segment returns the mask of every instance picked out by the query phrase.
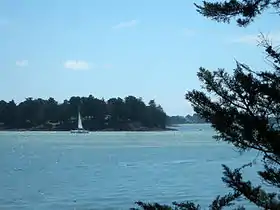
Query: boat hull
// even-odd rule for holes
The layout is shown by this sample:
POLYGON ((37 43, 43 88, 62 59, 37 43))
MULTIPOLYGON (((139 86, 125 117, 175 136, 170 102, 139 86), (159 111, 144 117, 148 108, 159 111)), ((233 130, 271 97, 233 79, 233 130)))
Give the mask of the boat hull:
POLYGON ((83 129, 79 130, 78 129, 76 130, 71 130, 71 133, 83 134, 88 133, 90 132, 86 130, 81 130, 83 129))

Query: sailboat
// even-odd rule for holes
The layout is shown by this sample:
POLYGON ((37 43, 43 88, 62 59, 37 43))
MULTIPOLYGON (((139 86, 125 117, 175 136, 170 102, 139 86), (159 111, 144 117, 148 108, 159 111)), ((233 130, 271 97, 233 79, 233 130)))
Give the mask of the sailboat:
POLYGON ((89 133, 89 131, 88 131, 83 128, 82 121, 79 109, 78 111, 78 128, 70 131, 72 132, 70 133, 89 133))

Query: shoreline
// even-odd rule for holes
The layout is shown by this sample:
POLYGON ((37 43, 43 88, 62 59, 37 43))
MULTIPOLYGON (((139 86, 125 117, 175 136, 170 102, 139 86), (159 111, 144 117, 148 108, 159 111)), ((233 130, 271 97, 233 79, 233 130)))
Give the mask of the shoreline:
MULTIPOLYGON (((157 132, 174 131, 178 131, 178 129, 172 128, 167 128, 163 129, 157 128, 153 128, 149 129, 145 128, 140 128, 138 129, 118 129, 111 129, 93 130, 87 130, 90 132, 157 132)), ((47 129, 0 129, 0 132, 36 132, 69 132, 72 130, 65 130, 47 129)))

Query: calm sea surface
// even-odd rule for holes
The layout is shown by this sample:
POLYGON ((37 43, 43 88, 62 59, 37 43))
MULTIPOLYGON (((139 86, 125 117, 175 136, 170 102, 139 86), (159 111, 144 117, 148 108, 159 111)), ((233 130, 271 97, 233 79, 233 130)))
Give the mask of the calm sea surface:
MULTIPOLYGON (((230 145, 212 140, 214 132, 209 125, 183 125, 178 131, 158 132, 96 132, 88 134, 73 134, 66 132, 0 132, 0 209, 19 210, 31 209, 42 210, 49 209, 54 210, 75 209, 79 210, 98 209, 128 209, 134 206, 134 202, 138 200, 171 204, 172 201, 184 201, 189 200, 196 201, 206 207, 217 194, 229 192, 221 180, 222 170, 221 163, 233 167, 237 167, 254 159, 256 155, 252 153, 239 154, 230 145)), ((245 177, 252 178, 257 182, 255 171, 258 166, 254 166, 246 172, 245 177)))

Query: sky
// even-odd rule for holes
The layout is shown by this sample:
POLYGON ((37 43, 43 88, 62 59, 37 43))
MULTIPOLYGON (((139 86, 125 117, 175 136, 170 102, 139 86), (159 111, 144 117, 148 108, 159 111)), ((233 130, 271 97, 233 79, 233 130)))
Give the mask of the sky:
POLYGON ((235 66, 235 59, 245 63, 258 70, 269 67, 265 65, 263 49, 257 45, 257 37, 261 31, 269 36, 274 43, 280 41, 280 31, 277 25, 278 16, 269 12, 259 18, 247 28, 240 28, 233 22, 229 24, 217 23, 198 14, 193 4, 203 1, 187 0, 166 1, 158 0, 51 0, 0 0, 0 99, 8 101, 13 99, 18 103, 28 97, 47 99, 53 97, 60 102, 72 96, 87 96, 91 94, 95 97, 108 99, 114 97, 124 97, 130 95, 141 97, 146 102, 153 99, 163 107, 168 115, 185 115, 193 113, 191 106, 185 99, 185 93, 190 90, 200 89, 201 84, 196 75, 199 67, 204 67, 210 70, 216 70, 221 67, 231 72, 235 66))

